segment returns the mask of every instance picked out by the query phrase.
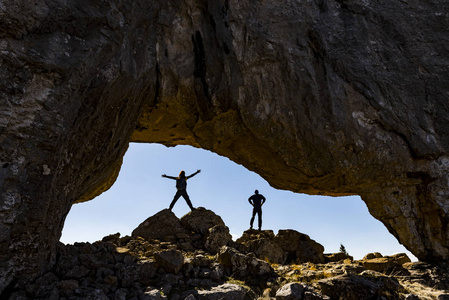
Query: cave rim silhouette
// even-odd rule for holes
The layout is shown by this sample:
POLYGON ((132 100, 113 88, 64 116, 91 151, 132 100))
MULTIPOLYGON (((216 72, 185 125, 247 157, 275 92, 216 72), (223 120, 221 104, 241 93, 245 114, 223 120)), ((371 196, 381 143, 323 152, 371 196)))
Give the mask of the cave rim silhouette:
MULTIPOLYGON (((249 174, 260 178, 259 180, 266 183, 265 189, 271 189, 270 195, 277 192, 288 193, 292 195, 292 198, 299 196, 295 201, 304 201, 309 203, 314 202, 313 197, 317 197, 317 201, 321 201, 325 198, 329 198, 329 202, 341 203, 344 202, 346 197, 352 198, 350 202, 354 201, 366 208, 366 204, 359 195, 345 196, 331 196, 315 195, 311 195, 300 193, 295 192, 287 190, 283 190, 277 189, 273 187, 264 179, 258 174, 237 163, 234 162, 228 158, 220 155, 209 150, 200 148, 194 147, 190 145, 179 145, 172 147, 168 147, 162 144, 158 143, 140 143, 130 142, 130 146, 125 155, 125 159, 129 153, 130 149, 133 145, 144 148, 149 147, 156 147, 160 148, 164 151, 176 150, 180 152, 185 151, 180 149, 188 149, 188 152, 193 152, 201 154, 206 154, 207 152, 209 156, 220 158, 225 161, 229 164, 235 167, 242 168, 246 171, 247 175, 249 174), (310 199, 306 200, 301 200, 299 197, 302 195, 310 199)), ((381 231, 383 231, 383 235, 387 235, 391 239, 393 240, 388 243, 397 242, 396 247, 403 248, 395 251, 390 251, 388 255, 396 253, 405 252, 413 260, 417 260, 412 253, 397 241, 392 234, 387 231, 385 227, 380 221, 376 219, 366 210, 364 216, 370 218, 368 222, 374 222, 381 227, 381 231), (368 213, 368 215, 365 214, 368 213)), ((158 209, 162 210, 166 208, 171 200, 170 192, 173 187, 170 185, 171 181, 169 181, 168 185, 166 186, 165 197, 166 199, 159 204, 158 209)), ((251 216, 250 215, 249 208, 245 207, 247 203, 247 197, 241 193, 241 201, 239 209, 241 209, 244 211, 248 210, 247 214, 243 214, 243 218, 247 224, 251 216)), ((101 198, 112 190, 119 181, 121 177, 120 174, 122 174, 122 170, 121 170, 117 180, 110 188, 109 190, 91 200, 80 203, 73 203, 72 208, 75 206, 80 205, 82 206, 84 202, 92 202, 96 201, 101 198)), ((183 211, 187 208, 185 203, 183 203, 180 209, 174 208, 174 212, 180 217, 187 213, 187 211, 183 211)), ((360 259, 369 252, 380 252, 378 248, 373 248, 372 251, 368 249, 365 251, 358 251, 360 259)), ((245 230, 245 225, 237 230, 238 234, 233 234, 233 240, 237 239, 243 232, 245 230)), ((277 226, 274 230, 275 231, 289 228, 301 231, 300 228, 295 228, 291 226, 290 227, 286 226, 281 227, 277 226)), ((202 199, 199 206, 208 208, 208 202, 202 199)), ((342 243, 339 239, 338 241, 333 241, 334 246, 335 252, 339 251, 335 248, 342 243)), ((170 166, 172 168, 169 170, 179 170, 178 166, 179 162, 175 164, 170 166)), ((188 166, 192 167, 200 163, 201 159, 196 160, 188 166)), ((153 175, 153 180, 158 180, 160 174, 156 171, 153 175)), ((143 220, 150 216, 145 214, 141 216, 141 217, 139 222, 143 220)), ((66 243, 82 242, 84 240, 78 240, 70 239, 70 242, 66 243)), ((351 245, 352 243, 351 241, 347 241, 342 244, 351 245)), ((166 155, 164 161, 170 159, 170 155, 166 155)), ((232 223, 226 223, 231 229, 233 228, 232 223)), ((104 236, 111 234, 113 232, 104 232, 104 236)), ((87 242, 93 242, 96 240, 91 238, 87 242)), ((121 168, 126 167, 125 160, 121 168)), ((97 240, 101 240, 102 236, 97 236, 97 240)), ((325 243, 322 244, 327 248, 330 246, 325 243)), ((161 166, 159 171, 164 170, 164 166, 161 166)), ((146 152, 152 152, 152 149, 147 149, 146 152)), ((103 206, 108 205, 108 202, 104 202, 103 206)), ((199 192, 197 188, 194 189, 197 194, 199 192)), ((248 188, 247 191, 253 191, 252 188, 248 188)), ((274 204, 278 205, 275 200, 272 200, 274 204)), ((310 235, 307 231, 302 233, 310 235)), ((132 232, 132 227, 127 230, 132 232)), ((155 213, 159 210, 153 210, 153 213, 155 213)), ((71 216, 69 212, 68 218, 69 220, 71 216)), ((382 246, 388 249, 388 247, 385 247, 385 242, 382 246)), ((272 230, 271 228, 264 228, 268 230, 272 230)), ((114 197, 108 196, 108 199, 114 197)), ((203 174, 203 176, 207 176, 207 174, 203 174)), ((145 181, 142 185, 146 185, 145 181)), ((356 221, 352 226, 355 226, 356 221)), ((67 227, 64 224, 64 229, 67 227)), ((64 234, 64 230, 63 230, 62 234, 64 234)), ((321 242, 318 239, 317 242, 321 242)), ((277 216, 281 219, 282 217, 277 216)), ((313 234, 311 237, 314 238, 313 234)), ((293 201, 292 199, 288 201, 293 201)), ((220 215, 220 213, 216 212, 220 215)), ((141 163, 144 164, 144 162, 141 163)), ((201 180, 198 181, 201 182, 201 180)), ((200 185, 203 186, 203 184, 200 185)), ((164 195, 164 193, 161 194, 164 195)), ((151 202, 151 200, 148 201, 151 202)), ((288 202, 286 203, 292 203, 288 202)))

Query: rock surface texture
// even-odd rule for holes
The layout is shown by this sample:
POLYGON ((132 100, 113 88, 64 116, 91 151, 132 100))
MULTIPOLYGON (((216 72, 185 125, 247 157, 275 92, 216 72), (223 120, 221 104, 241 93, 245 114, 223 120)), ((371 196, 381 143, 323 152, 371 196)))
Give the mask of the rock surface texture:
POLYGON ((272 230, 265 230, 261 231, 250 229, 245 231, 241 237, 236 240, 239 249, 245 252, 252 252, 260 259, 268 261, 272 263, 278 263, 282 264, 287 263, 303 262, 322 263, 324 262, 324 247, 320 244, 311 239, 308 235, 290 229, 288 230, 279 230, 278 234, 275 236, 272 230))
MULTIPOLYGON (((268 300, 281 299, 285 300, 382 299, 414 300, 444 299, 448 297, 449 287, 448 266, 434 266, 421 262, 410 263, 405 254, 384 257, 379 253, 371 253, 358 262, 348 258, 323 264, 303 261, 283 264, 273 264, 256 258, 254 252, 258 252, 257 244, 251 244, 252 249, 245 249, 244 245, 236 241, 232 246, 222 246, 218 254, 214 255, 201 245, 193 242, 194 238, 198 233, 191 232, 169 242, 130 236, 120 237, 120 233, 112 234, 94 243, 76 243, 72 245, 58 244, 56 250, 56 263, 42 275, 24 285, 11 286, 1 299, 18 300, 58 299, 63 300, 79 299, 114 300, 130 299, 209 300, 268 300), (366 261, 386 257, 391 263, 381 268, 377 265, 366 261), (192 242, 192 250, 185 250, 185 242, 192 242), (241 252, 232 247, 242 248, 241 252)), ((261 240, 274 236, 273 232, 265 231, 257 238, 261 240)), ((245 233, 239 240, 248 241, 249 233, 245 233)), ((203 233, 198 240, 203 240, 210 233, 203 233)), ((201 210, 207 216, 213 215, 211 211, 201 210)), ((259 247, 265 248, 265 244, 260 242, 259 247)), ((275 245, 280 239, 272 239, 275 245)), ((337 254, 333 252, 332 256, 336 259, 337 254)), ((154 218, 161 218, 159 213, 154 218)), ((299 235, 289 235, 293 238, 299 235)))
POLYGON ((303 193, 329 195, 360 195, 374 217, 380 220, 396 238, 422 261, 449 260, 449 176, 448 67, 449 5, 446 0, 424 1, 357 1, 353 0, 267 1, 231 0, 209 1, 80 0, 46 1, 5 0, 0 6, 0 292, 13 283, 20 284, 52 266, 65 217, 73 203, 89 200, 111 186, 116 177, 129 141, 154 142, 168 145, 187 144, 216 152, 260 174, 275 187, 303 193))
POLYGON ((146 239, 156 239, 162 241, 169 241, 174 239, 178 236, 183 234, 187 234, 188 232, 182 225, 180 221, 173 212, 172 213, 169 209, 165 209, 150 217, 140 224, 137 228, 133 230, 132 234, 133 238, 139 236, 146 239))

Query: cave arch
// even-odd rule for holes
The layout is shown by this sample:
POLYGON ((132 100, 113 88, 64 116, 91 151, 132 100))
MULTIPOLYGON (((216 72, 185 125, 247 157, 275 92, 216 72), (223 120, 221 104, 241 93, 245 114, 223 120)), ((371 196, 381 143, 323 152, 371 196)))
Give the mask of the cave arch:
POLYGON ((438 43, 439 37, 448 35, 448 27, 435 18, 434 7, 444 7, 445 3, 421 4, 385 1, 367 4, 350 1, 307 2, 197 1, 89 1, 69 0, 52 3, 5 2, 0 13, 1 40, 0 107, 1 168, 0 173, 0 290, 42 272, 51 265, 64 220, 73 202, 91 199, 113 184, 129 141, 153 142, 169 145, 186 144, 216 152, 260 174, 275 187, 310 194, 339 195, 360 194, 373 216, 381 221, 396 238, 422 261, 446 261, 449 256, 448 206, 449 146, 446 73, 448 45, 438 43))
MULTIPOLYGON (((323 245, 327 253, 338 252, 341 243, 356 260, 361 259, 369 252, 379 252, 385 255, 406 252, 409 257, 413 259, 412 255, 401 246, 379 221, 374 219, 369 213, 363 201, 358 196, 340 197, 313 196, 274 189, 258 175, 235 163, 226 158, 205 150, 187 146, 166 147, 159 144, 131 143, 124 157, 119 176, 111 188, 91 201, 73 205, 65 221, 60 242, 70 244, 77 242, 96 242, 108 235, 118 232, 123 236, 130 234, 142 221, 168 207, 174 192, 174 182, 160 177, 164 173, 175 175, 182 169, 189 173, 199 168, 203 171, 189 183, 189 193, 194 207, 204 207, 218 214, 229 228, 234 240, 242 236, 243 232, 248 229, 251 215, 251 207, 246 200, 256 188, 269 200, 264 206, 263 229, 276 232, 280 229, 294 229, 306 234, 319 243, 323 245)), ((180 218, 190 210, 182 198, 172 211, 180 218)))

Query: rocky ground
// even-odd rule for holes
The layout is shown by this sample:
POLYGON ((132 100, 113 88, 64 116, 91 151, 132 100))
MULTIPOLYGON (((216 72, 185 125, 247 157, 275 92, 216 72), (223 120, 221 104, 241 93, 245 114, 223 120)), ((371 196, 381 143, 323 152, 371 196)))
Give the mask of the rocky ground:
POLYGON ((371 299, 449 299, 449 287, 448 268, 444 266, 434 266, 420 262, 413 262, 404 254, 383 257, 380 253, 369 253, 363 260, 355 261, 345 253, 323 254, 324 248, 306 235, 293 230, 282 230, 276 235, 270 230, 258 231, 249 229, 236 241, 232 240, 228 229, 219 216, 209 210, 199 208, 179 219, 170 210, 164 210, 146 220, 133 231, 132 236, 121 237, 118 233, 106 237, 95 243, 76 243, 72 245, 59 244, 55 267, 24 287, 16 287, 9 292, 9 299, 88 299, 113 300, 132 299, 138 300, 155 299, 193 300, 198 299, 371 299))

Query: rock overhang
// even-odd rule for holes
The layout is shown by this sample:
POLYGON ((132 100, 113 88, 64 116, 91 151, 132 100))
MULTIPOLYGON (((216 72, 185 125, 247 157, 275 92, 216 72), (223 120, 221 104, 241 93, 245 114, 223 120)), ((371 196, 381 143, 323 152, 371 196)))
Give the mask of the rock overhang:
POLYGON ((264 2, 256 4, 245 1, 203 2, 181 1, 174 6, 172 2, 90 3, 82 10, 77 0, 60 3, 58 10, 21 3, 17 7, 7 3, 2 13, 1 58, 2 68, 0 89, 2 97, 1 140, 2 239, 0 243, 3 279, 0 286, 5 286, 17 276, 25 278, 49 263, 65 217, 74 201, 89 200, 112 184, 129 141, 156 142, 167 145, 186 144, 216 152, 258 173, 275 187, 310 194, 344 195, 359 194, 366 203, 371 214, 382 222, 394 236, 421 260, 433 261, 446 260, 449 256, 447 224, 448 174, 448 147, 446 93, 449 87, 443 66, 448 65, 448 46, 434 41, 448 33, 432 9, 424 5, 384 2, 365 4, 350 1, 283 3, 264 2))

